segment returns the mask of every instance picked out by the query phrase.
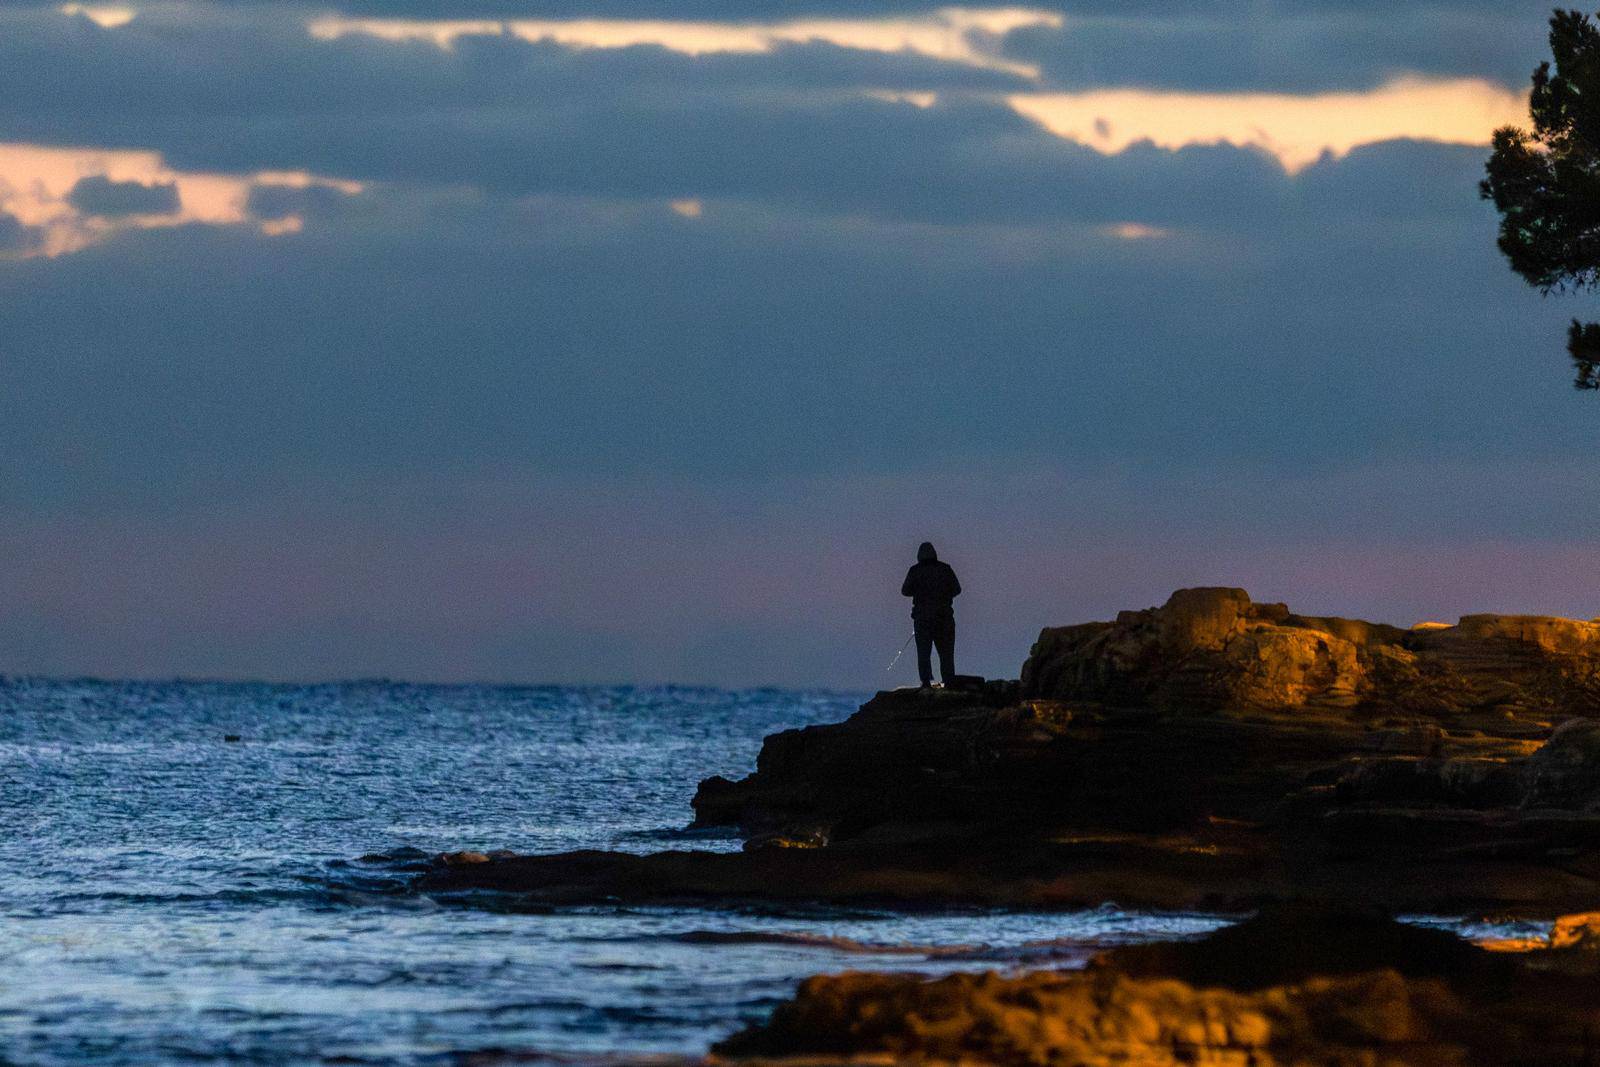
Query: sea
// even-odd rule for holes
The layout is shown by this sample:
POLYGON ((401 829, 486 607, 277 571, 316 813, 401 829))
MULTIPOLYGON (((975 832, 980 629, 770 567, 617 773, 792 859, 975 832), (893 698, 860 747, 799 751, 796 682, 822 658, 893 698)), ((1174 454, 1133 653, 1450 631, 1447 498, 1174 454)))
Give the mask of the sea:
MULTIPOLYGON (((1061 913, 969 909, 906 913, 866 908, 597 906, 536 910, 506 902, 436 900, 411 888, 416 868, 442 850, 738 849, 732 834, 687 831, 691 797, 700 778, 749 774, 766 733, 848 717, 865 694, 770 689, 430 686, 377 682, 307 685, 0 679, 0 1064, 427 1064, 602 1061, 701 1056, 712 1042, 763 1018, 811 973, 866 969, 921 972, 1080 966, 1098 949, 1142 940, 1198 936, 1230 920, 1220 916, 1098 909, 1061 913)), ((1482 937, 1533 933, 1517 924, 1476 924, 1444 918, 1427 919, 1482 937)))

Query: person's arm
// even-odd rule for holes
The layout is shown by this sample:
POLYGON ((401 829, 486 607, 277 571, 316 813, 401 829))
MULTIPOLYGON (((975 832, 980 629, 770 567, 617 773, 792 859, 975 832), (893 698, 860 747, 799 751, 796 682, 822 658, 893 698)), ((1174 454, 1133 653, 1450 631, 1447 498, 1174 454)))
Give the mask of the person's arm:
POLYGON ((961 593, 961 586, 953 568, 947 568, 949 576, 949 582, 951 589, 950 596, 952 600, 961 593))
POLYGON ((912 587, 912 580, 915 573, 915 567, 908 570, 906 577, 902 584, 901 595, 909 597, 914 595, 912 587))

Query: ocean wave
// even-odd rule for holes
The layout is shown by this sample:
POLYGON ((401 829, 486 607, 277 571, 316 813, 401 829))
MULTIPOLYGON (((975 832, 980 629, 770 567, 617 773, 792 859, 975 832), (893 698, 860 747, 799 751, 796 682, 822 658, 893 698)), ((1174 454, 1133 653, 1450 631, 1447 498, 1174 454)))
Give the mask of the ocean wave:
POLYGON ((650 936, 646 939, 688 944, 713 946, 760 945, 776 945, 818 949, 855 954, 944 957, 979 951, 982 946, 962 945, 947 946, 941 945, 868 942, 846 937, 797 931, 735 931, 702 929, 650 936))

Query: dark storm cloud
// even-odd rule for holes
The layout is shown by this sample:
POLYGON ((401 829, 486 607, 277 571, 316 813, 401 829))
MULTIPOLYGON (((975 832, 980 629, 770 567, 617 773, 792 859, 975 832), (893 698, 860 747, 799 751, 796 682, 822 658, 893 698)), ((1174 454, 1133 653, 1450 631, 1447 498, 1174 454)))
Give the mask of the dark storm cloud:
POLYGON ((814 210, 944 222, 1074 219, 1109 221, 1139 212, 1166 221, 1192 220, 1211 205, 1249 198, 1256 209, 1271 209, 1271 189, 1287 189, 1281 167, 1262 153, 1193 146, 1176 152, 1140 147, 1113 158, 1048 135, 1002 106, 970 104, 927 109, 868 101, 779 108, 710 100, 699 105, 573 104, 564 122, 518 113, 464 120, 446 116, 326 123, 314 141, 299 130, 284 130, 279 144, 238 137, 217 145, 163 144, 172 162, 185 167, 235 169, 295 165, 345 177, 414 183, 464 183, 507 195, 556 194, 615 197, 703 197, 778 203, 814 210), (1192 194, 1177 199, 1159 195, 1178 185, 1192 194))
POLYGON ((622 98, 631 95, 691 99, 709 94, 776 93, 821 89, 1017 89, 1024 84, 1014 77, 909 54, 864 53, 820 43, 782 47, 767 55, 715 53, 693 57, 654 46, 583 50, 495 35, 461 37, 450 50, 422 41, 388 41, 357 33, 326 42, 309 37, 301 17, 239 19, 207 9, 181 7, 144 13, 125 27, 106 29, 45 10, 10 17, 0 38, 0 118, 8 124, 57 134, 128 142, 163 122, 338 116, 402 115, 417 109, 511 109, 529 105, 555 111, 589 97, 622 98))
MULTIPOLYGON (((1554 425, 1518 444, 1515 427, 1548 396, 1548 375, 1514 376, 1490 412, 1470 400, 1485 382, 1500 380, 1527 319, 1526 294, 1504 274, 1474 190, 1474 151, 1394 144, 1315 167, 1298 181, 1240 186, 1207 208, 1195 176, 1234 150, 1173 154, 1142 195, 1185 204, 1170 238, 1121 242, 1091 225, 927 227, 768 211, 709 201, 699 220, 628 202, 369 194, 355 215, 330 213, 300 236, 268 241, 243 228, 134 233, 72 256, 0 269, 0 333, 31 358, 13 374, 0 409, 12 439, 1 489, 12 500, 172 499, 241 491, 318 471, 357 478, 485 462, 601 476, 669 471, 694 479, 892 469, 929 455, 1045 454, 1077 461, 1344 463, 1413 447, 1418 432, 1458 457, 1511 445, 1519 455, 1575 447, 1554 425), (1447 337, 1449 376, 1434 354, 1447 337), (170 279, 157 293, 138 280, 170 279)), ((1104 159, 1079 181, 1108 188, 1130 174, 1127 159, 1104 159)))
MULTIPOLYGON (((1064 27, 1028 26, 1006 35, 1001 54, 1038 64, 1048 83, 1066 87, 1136 86, 1178 89, 1266 89, 1291 92, 1369 87, 1396 75, 1485 76, 1516 86, 1525 83, 1543 44, 1551 4, 1544 0, 1367 3, 1308 0, 1264 4, 1257 0, 1182 4, 1047 1, 1019 6, 1060 14, 1064 27)), ((929 16, 949 4, 843 3, 702 3, 667 0, 657 5, 625 2, 606 7, 584 2, 521 5, 493 0, 482 10, 469 4, 419 4, 412 8, 358 1, 339 8, 353 16, 434 18, 467 17, 473 12, 490 17, 586 17, 742 20, 781 20, 807 16, 864 18, 929 16)))
MULTIPOLYGON (((693 19, 728 21, 793 18, 814 15, 861 18, 924 14, 953 6, 946 0, 333 0, 306 6, 368 16, 449 19, 483 17, 693 19)), ((1181 6, 1187 14, 1243 21, 1289 15, 1350 12, 1378 16, 1419 12, 1445 19, 1465 14, 1516 11, 1549 13, 1546 0, 1265 0, 1191 0, 1181 6)), ((1175 6, 1167 0, 1025 0, 1017 4, 973 3, 973 7, 1013 6, 1056 12, 1070 18, 1088 16, 1170 16, 1175 6)), ((245 8, 279 8, 278 0, 238 0, 230 6, 245 8)), ((18 6, 35 6, 26 0, 11 0, 18 6)))
MULTIPOLYGON (((1024 88, 1014 76, 906 54, 867 53, 820 43, 780 46, 772 54, 688 56, 657 47, 580 50, 495 36, 461 38, 452 49, 352 35, 329 41, 311 40, 300 21, 178 6, 155 8, 113 31, 51 12, 12 15, 0 40, 0 140, 155 148, 181 169, 238 172, 297 168, 356 180, 475 186, 497 194, 737 199, 809 210, 935 221, 1113 220, 1134 215, 1166 224, 1204 223, 1204 205, 1249 203, 1251 213, 1271 212, 1288 187, 1277 163, 1262 155, 1196 147, 1176 153, 1138 146, 1108 162, 1087 148, 1050 136, 997 101, 972 97, 1024 88), (867 90, 940 92, 932 109, 867 97, 867 90), (1165 195, 1183 183, 1187 196, 1165 195)), ((1385 19, 1388 54, 1354 33, 1354 16, 1325 15, 1312 21, 1350 31, 1336 46, 1298 40, 1292 22, 1264 18, 1232 25, 1260 41, 1244 49, 1204 17, 1073 21, 1063 31, 1017 36, 1017 52, 1055 69, 1118 41, 1132 41, 1130 55, 1103 61, 1115 75, 1080 82, 1184 87, 1356 85, 1404 65, 1404 14, 1385 19), (1372 63, 1340 65, 1345 53, 1376 56, 1372 63)), ((1463 12, 1463 25, 1481 29, 1494 21, 1463 12)))
MULTIPOLYGON (((155 6, 124 27, 109 30, 44 9, 8 15, 0 41, 0 138, 41 142, 159 148, 191 167, 314 167, 352 176, 428 180, 483 180, 511 190, 559 180, 566 159, 586 177, 618 172, 616 187, 672 172, 672 146, 689 143, 746 173, 772 162, 759 153, 791 136, 809 148, 818 128, 895 125, 885 136, 946 138, 959 117, 949 112, 916 120, 908 106, 828 98, 869 90, 997 93, 1033 87, 1010 75, 914 55, 863 52, 820 43, 781 46, 772 55, 683 55, 655 47, 579 50, 500 37, 462 37, 453 49, 351 35, 332 41, 312 41, 303 28, 308 9, 262 6, 240 9, 155 6), (759 136, 749 152, 734 132, 759 136)), ((1368 87, 1399 73, 1487 76, 1520 86, 1542 50, 1543 10, 1397 9, 1384 14, 1271 9, 1247 18, 1220 4, 1214 17, 1196 12, 1074 18, 1062 29, 1017 30, 1004 49, 1011 58, 1040 63, 1048 86, 1308 90, 1368 87)), ((853 166, 832 157, 829 136, 819 157, 836 170, 853 166)))
MULTIPOLYGON (((56 17, 0 39, 0 140, 157 148, 173 166, 193 170, 299 169, 360 180, 471 184, 502 193, 772 199, 820 208, 922 218, 1030 218, 1120 209, 1167 179, 1146 172, 1170 166, 1168 153, 1137 153, 1107 168, 1091 150, 1053 138, 1000 104, 954 101, 929 109, 818 89, 1018 88, 1015 78, 912 57, 867 55, 824 45, 788 46, 771 55, 691 57, 656 48, 578 51, 502 38, 466 38, 449 52, 424 43, 397 44, 356 36, 318 43, 298 32, 217 26, 183 28, 63 29, 56 17)), ((1212 197, 1225 197, 1239 184, 1273 180, 1271 161, 1196 149, 1182 165, 1212 197)))
POLYGON ((89 176, 79 180, 70 191, 68 199, 72 206, 85 214, 106 217, 146 214, 158 215, 176 213, 181 207, 176 183, 145 184, 137 181, 115 181, 103 176, 89 176))
MULTIPOLYGON (((283 17, 294 13, 333 12, 362 17, 452 20, 487 18, 579 19, 583 18, 742 21, 776 21, 809 17, 880 18, 929 15, 954 5, 947 0, 329 0, 297 3, 280 0, 230 0, 207 5, 214 9, 283 17)), ((1517 19, 1545 20, 1555 5, 1547 0, 1191 0, 1178 8, 1168 0, 1024 0, 1020 3, 971 3, 972 7, 1019 7, 1056 13, 1069 20, 1107 18, 1171 20, 1179 18, 1226 21, 1242 26, 1282 19, 1354 15, 1372 19, 1378 24, 1391 17, 1434 19, 1441 37, 1450 34, 1456 20, 1483 15, 1517 19)), ((60 7, 56 0, 0 0, 0 11, 49 11, 60 7)))
POLYGON ((653 47, 581 50, 498 37, 464 37, 449 51, 422 42, 392 43, 356 34, 329 42, 311 40, 299 27, 187 21, 169 13, 172 24, 142 16, 127 28, 105 31, 50 15, 22 20, 0 39, 0 140, 155 148, 180 168, 207 170, 301 169, 360 179, 471 183, 509 192, 755 195, 822 176, 829 188, 850 184, 852 175, 885 178, 888 164, 872 158, 871 142, 882 137, 893 152, 937 156, 953 139, 1013 132, 1038 140, 1041 135, 1004 108, 954 109, 920 120, 915 107, 862 98, 861 90, 1012 90, 1022 86, 1014 77, 914 56, 867 54, 822 44, 783 46, 770 55, 688 56, 653 47))
POLYGON ((399 45, 358 36, 318 43, 298 34, 223 28, 135 31, 135 26, 113 31, 43 25, 0 40, 0 138, 48 143, 120 145, 161 150, 173 166, 193 170, 299 169, 361 180, 469 184, 506 194, 728 198, 780 202, 815 210, 937 220, 1113 219, 1154 208, 1165 222, 1188 218, 1194 204, 1263 200, 1253 190, 1283 184, 1281 169, 1264 155, 1196 147, 1179 153, 1137 149, 1113 159, 1049 135, 1001 104, 964 101, 960 94, 932 108, 812 90, 829 85, 943 89, 952 78, 968 88, 1016 88, 1014 78, 901 56, 869 56, 823 45, 790 46, 770 56, 689 57, 655 48, 580 51, 498 38, 467 38, 449 52, 421 42, 399 45), (1179 199, 1160 194, 1179 182, 1192 191, 1179 199))
POLYGON ((1359 217, 1363 226, 1379 227, 1390 221, 1416 221, 1430 217, 1457 219, 1464 227, 1481 223, 1487 216, 1473 195, 1480 176, 1483 153, 1481 149, 1413 141, 1391 141, 1355 147, 1344 159, 1327 159, 1306 169, 1293 181, 1293 201, 1298 205, 1311 205, 1319 217, 1359 217))
POLYGON ((1545 48, 1547 4, 1510 4, 1442 10, 1434 7, 1389 5, 1380 12, 1335 4, 1246 16, 1228 10, 1205 16, 1186 6, 1136 16, 1125 10, 1073 21, 1063 30, 1035 27, 1019 29, 1007 37, 1005 55, 1037 64, 1048 82, 1070 88, 1128 85, 1177 90, 1307 92, 1366 89, 1400 76, 1485 77, 1522 88, 1545 48))

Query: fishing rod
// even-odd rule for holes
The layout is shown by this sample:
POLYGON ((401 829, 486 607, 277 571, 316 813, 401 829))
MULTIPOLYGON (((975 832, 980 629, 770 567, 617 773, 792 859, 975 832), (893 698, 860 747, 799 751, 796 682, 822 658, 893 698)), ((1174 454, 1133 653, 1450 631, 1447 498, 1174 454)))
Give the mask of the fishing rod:
POLYGON ((896 654, 889 665, 885 669, 886 672, 891 671, 895 666, 915 636, 915 630, 907 641, 896 654))

